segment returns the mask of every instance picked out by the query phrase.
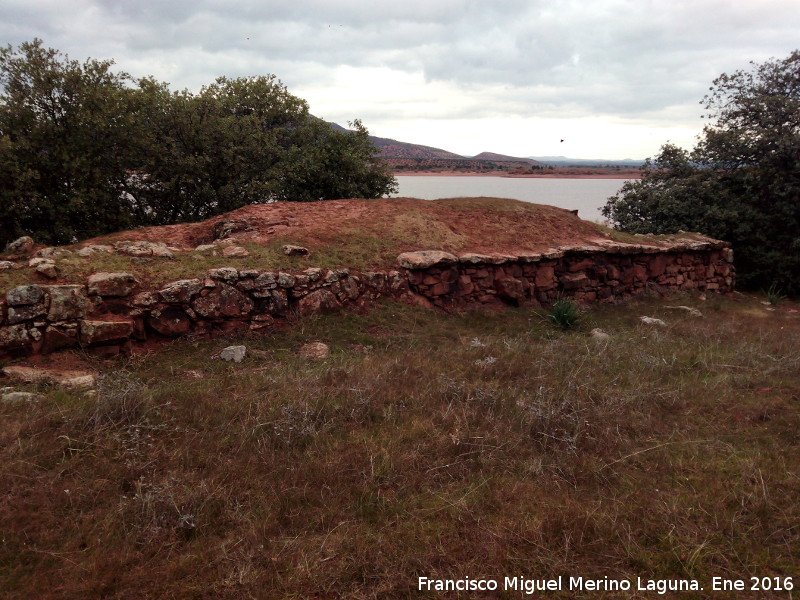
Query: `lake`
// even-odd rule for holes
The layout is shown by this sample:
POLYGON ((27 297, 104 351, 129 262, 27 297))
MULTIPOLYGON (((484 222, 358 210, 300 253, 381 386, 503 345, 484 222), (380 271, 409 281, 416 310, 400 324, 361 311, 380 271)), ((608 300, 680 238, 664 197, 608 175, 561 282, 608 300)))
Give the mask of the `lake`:
POLYGON ((394 196, 432 199, 456 197, 478 197, 483 196, 509 198, 541 204, 547 204, 571 210, 578 209, 580 217, 587 220, 600 221, 604 220, 599 211, 609 196, 613 195, 621 188, 626 180, 619 179, 522 178, 471 176, 423 176, 397 175, 399 193, 394 196))

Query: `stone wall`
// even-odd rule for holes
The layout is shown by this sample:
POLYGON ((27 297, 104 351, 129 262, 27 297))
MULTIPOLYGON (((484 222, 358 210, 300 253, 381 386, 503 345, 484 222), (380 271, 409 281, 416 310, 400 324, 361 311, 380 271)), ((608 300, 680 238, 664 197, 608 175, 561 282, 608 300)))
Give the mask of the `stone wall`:
POLYGON ((28 284, 11 289, 0 302, 0 356, 17 356, 80 347, 110 354, 129 349, 133 343, 160 337, 176 337, 242 330, 269 330, 278 321, 311 314, 335 311, 347 305, 364 305, 382 296, 444 308, 457 308, 493 304, 548 304, 561 295, 573 297, 579 302, 612 301, 649 290, 664 292, 672 290, 694 290, 723 293, 732 291, 734 284, 733 252, 726 244, 705 238, 680 240, 667 244, 624 244, 607 242, 601 245, 564 247, 537 254, 507 255, 451 254, 439 251, 410 252, 398 256, 399 268, 384 271, 324 270, 312 267, 299 273, 241 270, 231 267, 212 269, 202 277, 175 281, 157 289, 145 289, 128 273, 95 273, 83 284, 59 285, 28 284))

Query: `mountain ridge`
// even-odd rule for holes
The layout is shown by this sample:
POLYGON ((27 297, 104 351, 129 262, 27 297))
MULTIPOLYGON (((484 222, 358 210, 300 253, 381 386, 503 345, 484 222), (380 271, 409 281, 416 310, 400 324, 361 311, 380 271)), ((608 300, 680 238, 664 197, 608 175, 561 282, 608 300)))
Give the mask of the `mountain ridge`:
MULTIPOLYGON (((592 159, 572 158, 564 156, 535 156, 519 157, 486 151, 473 156, 462 155, 439 148, 370 135, 369 139, 379 151, 378 157, 392 161, 400 160, 407 161, 439 160, 450 161, 467 161, 473 165, 492 163, 520 163, 519 166, 534 167, 554 166, 561 167, 573 166, 578 167, 637 167, 643 165, 645 160, 633 159, 592 159)), ((344 132, 349 130, 331 121, 330 126, 337 131, 344 132)))

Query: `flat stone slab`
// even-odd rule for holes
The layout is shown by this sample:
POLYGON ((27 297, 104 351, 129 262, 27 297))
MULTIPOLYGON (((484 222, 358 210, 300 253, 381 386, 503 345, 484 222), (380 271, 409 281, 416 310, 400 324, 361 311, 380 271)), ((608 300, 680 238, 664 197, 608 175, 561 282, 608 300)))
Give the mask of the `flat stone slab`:
POLYGON ((79 334, 81 343, 87 345, 91 345, 105 342, 123 340, 127 339, 133 331, 133 324, 132 320, 117 320, 113 321, 93 320, 83 320, 80 324, 79 334))
POLYGON ((408 252, 400 254, 397 258, 399 265, 408 269, 425 269, 437 265, 448 265, 457 263, 459 259, 454 255, 447 252, 436 250, 428 250, 424 251, 408 252))
POLYGON ((124 297, 128 295, 138 286, 138 282, 134 276, 130 273, 118 272, 111 273, 107 272, 98 272, 89 276, 87 280, 88 293, 106 297, 124 297))
POLYGON ((71 389, 84 389, 93 387, 96 381, 97 375, 90 371, 68 370, 51 370, 34 367, 20 366, 9 366, 2 369, 3 374, 13 380, 28 383, 50 383, 71 389))

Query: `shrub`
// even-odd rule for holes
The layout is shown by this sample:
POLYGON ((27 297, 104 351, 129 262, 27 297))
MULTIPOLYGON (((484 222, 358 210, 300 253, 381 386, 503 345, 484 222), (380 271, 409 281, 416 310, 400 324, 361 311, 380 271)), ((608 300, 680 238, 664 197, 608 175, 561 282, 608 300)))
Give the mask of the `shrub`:
POLYGON ((550 308, 547 314, 548 318, 551 322, 565 330, 574 327, 577 323, 579 319, 579 307, 573 300, 566 298, 559 298, 550 308))

